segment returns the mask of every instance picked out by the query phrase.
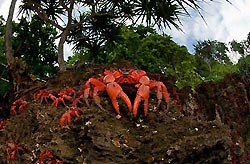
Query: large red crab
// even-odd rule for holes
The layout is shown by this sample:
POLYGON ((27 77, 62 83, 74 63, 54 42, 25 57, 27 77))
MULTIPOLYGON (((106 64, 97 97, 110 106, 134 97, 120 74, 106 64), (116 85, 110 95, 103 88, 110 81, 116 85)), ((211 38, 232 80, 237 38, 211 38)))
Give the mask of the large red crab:
POLYGON ((144 100, 144 116, 147 116, 148 110, 148 101, 150 93, 152 89, 156 90, 158 102, 157 108, 160 104, 163 98, 168 105, 169 101, 169 95, 166 86, 162 82, 154 80, 150 80, 147 75, 145 71, 141 70, 133 70, 135 69, 127 70, 123 69, 123 70, 119 69, 114 71, 108 70, 105 71, 103 76, 98 79, 94 78, 90 78, 86 83, 84 87, 84 100, 89 107, 88 97, 92 96, 95 102, 102 110, 103 108, 100 103, 100 98, 98 92, 104 91, 106 90, 119 117, 120 117, 120 112, 117 100, 117 97, 121 97, 127 105, 131 113, 132 111, 135 118, 137 115, 138 107, 141 101, 144 100), (133 85, 138 88, 137 94, 134 102, 133 107, 129 98, 123 90, 120 85, 129 84, 133 85))

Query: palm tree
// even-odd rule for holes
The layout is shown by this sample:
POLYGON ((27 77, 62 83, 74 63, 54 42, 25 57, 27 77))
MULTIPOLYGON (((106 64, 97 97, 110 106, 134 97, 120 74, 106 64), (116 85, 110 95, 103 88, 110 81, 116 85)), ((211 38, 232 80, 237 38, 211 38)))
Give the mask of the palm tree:
MULTIPOLYGON (((32 13, 38 15, 44 22, 52 24, 55 27, 62 33, 58 36, 60 40, 58 44, 58 61, 60 70, 65 70, 63 47, 64 43, 69 40, 68 35, 73 31, 78 28, 78 33, 82 34, 81 38, 83 38, 86 42, 92 39, 93 35, 89 36, 85 35, 93 32, 96 38, 102 34, 100 31, 104 28, 109 28, 109 26, 103 26, 109 24, 120 24, 130 22, 134 24, 146 22, 145 23, 150 26, 157 26, 161 28, 171 28, 172 25, 179 30, 181 30, 180 24, 181 26, 180 15, 188 16, 190 7, 199 13, 202 18, 201 9, 198 0, 126 0, 49 0, 51 1, 43 0, 22 0, 22 3, 20 12, 26 14, 30 14, 32 13)), ((224 0, 226 1, 230 3, 229 0, 224 0)), ((211 1, 213 0, 206 0, 211 1)))

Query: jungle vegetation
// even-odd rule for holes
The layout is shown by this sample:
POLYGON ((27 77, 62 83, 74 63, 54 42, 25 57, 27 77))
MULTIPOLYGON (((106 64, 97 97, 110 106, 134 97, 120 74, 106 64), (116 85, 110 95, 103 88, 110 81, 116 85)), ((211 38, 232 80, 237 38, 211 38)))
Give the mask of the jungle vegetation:
MULTIPOLYGON (((11 40, 11 48, 13 57, 19 58, 29 67, 30 73, 41 79, 46 79, 56 74, 58 70, 64 71, 67 66, 83 63, 102 64, 108 64, 123 59, 131 61, 137 67, 151 73, 159 73, 169 76, 173 76, 177 78, 176 85, 180 88, 187 85, 193 88, 198 84, 206 80, 212 80, 217 81, 222 79, 226 73, 238 72, 245 76, 249 75, 249 57, 250 47, 249 34, 246 40, 239 42, 233 41, 229 43, 224 43, 214 40, 199 41, 194 45, 195 53, 190 55, 186 47, 179 45, 172 40, 171 36, 164 34, 161 35, 156 32, 156 28, 163 30, 166 28, 176 28, 181 30, 180 16, 189 16, 190 9, 194 10, 199 13, 202 17, 200 4, 196 1, 187 0, 181 1, 177 0, 171 1, 129 1, 97 1, 93 0, 81 1, 76 0, 66 1, 57 0, 51 1, 46 1, 22 0, 22 4, 20 8, 21 19, 17 21, 12 21, 11 40), (63 49, 66 42, 74 45, 74 55, 64 62, 64 54, 63 49), (242 56, 237 65, 232 62, 227 54, 231 52, 239 53, 242 56), (54 41, 59 38, 58 44, 54 41)), ((9 88, 9 80, 8 71, 6 67, 8 63, 8 56, 5 47, 5 38, 7 38, 8 24, 9 18, 6 22, 1 15, 0 20, 0 56, 1 78, 0 85, 3 86, 0 91, 1 97, 9 88)))

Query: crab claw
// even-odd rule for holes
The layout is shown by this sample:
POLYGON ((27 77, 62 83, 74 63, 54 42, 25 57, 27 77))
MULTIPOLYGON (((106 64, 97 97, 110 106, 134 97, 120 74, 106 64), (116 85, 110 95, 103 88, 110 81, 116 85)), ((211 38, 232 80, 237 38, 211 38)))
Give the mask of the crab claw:
POLYGON ((144 100, 144 116, 147 116, 148 110, 148 102, 150 90, 149 84, 150 82, 149 78, 146 76, 142 76, 139 81, 141 84, 138 89, 136 97, 134 102, 133 109, 133 114, 135 118, 137 115, 139 105, 142 100, 144 100))
POLYGON ((119 106, 116 98, 121 97, 123 101, 127 104, 129 111, 132 112, 132 106, 131 102, 129 98, 124 92, 118 83, 115 82, 115 77, 114 79, 113 75, 109 74, 105 76, 103 80, 106 85, 107 85, 106 87, 106 91, 110 98, 112 102, 113 106, 118 114, 119 116, 120 114, 119 106))

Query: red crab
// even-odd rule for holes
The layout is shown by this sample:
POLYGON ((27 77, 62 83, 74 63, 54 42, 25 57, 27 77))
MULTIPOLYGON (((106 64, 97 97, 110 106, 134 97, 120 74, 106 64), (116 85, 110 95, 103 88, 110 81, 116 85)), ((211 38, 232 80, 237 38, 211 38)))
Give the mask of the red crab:
POLYGON ((17 144, 13 141, 11 142, 7 141, 6 144, 6 146, 7 158, 11 160, 15 160, 17 154, 19 155, 20 152, 24 152, 25 150, 26 149, 22 146, 17 144))
POLYGON ((57 159, 56 158, 49 150, 46 150, 44 151, 40 154, 38 164, 46 164, 44 163, 53 164, 63 164, 63 162, 57 159))
POLYGON ((41 103, 45 100, 46 103, 48 103, 48 98, 52 100, 53 101, 52 106, 56 106, 57 107, 59 102, 62 102, 64 106, 67 106, 64 100, 72 101, 73 100, 72 96, 75 94, 75 90, 73 88, 69 87, 68 87, 64 89, 62 89, 58 92, 57 96, 55 96, 51 93, 46 90, 41 90, 35 93, 34 95, 34 99, 36 100, 41 99, 41 103))
POLYGON ((25 108, 26 108, 29 103, 29 102, 26 101, 22 98, 17 99, 19 100, 14 101, 14 102, 11 106, 10 111, 11 115, 15 115, 16 113, 16 107, 17 109, 17 106, 19 111, 23 111, 24 109, 25 108))
POLYGON ((52 100, 55 100, 57 98, 52 94, 50 93, 46 90, 41 90, 37 91, 34 95, 34 99, 36 100, 41 99, 40 103, 42 103, 44 100, 47 104, 48 102, 48 98, 52 100))
POLYGON ((75 90, 73 88, 69 87, 66 87, 68 88, 62 89, 60 90, 58 94, 59 97, 56 97, 56 98, 52 104, 52 106, 56 106, 57 107, 59 102, 61 102, 65 105, 63 106, 67 106, 64 100, 72 101, 73 100, 72 96, 75 94, 75 90))
POLYGON ((0 131, 6 126, 7 122, 6 120, 0 120, 0 131))
POLYGON ((109 96, 116 111, 118 115, 119 116, 120 116, 120 112, 117 100, 116 100, 118 96, 122 98, 122 99, 127 105, 130 112, 132 112, 132 106, 131 102, 129 98, 125 93, 118 83, 114 81, 116 80, 114 76, 111 73, 104 76, 103 79, 99 79, 91 78, 86 82, 84 89, 84 99, 87 105, 89 106, 88 99, 91 94, 95 102, 102 110, 103 108, 100 103, 100 98, 98 94, 98 92, 106 91, 109 96), (93 86, 93 91, 92 89, 93 86))
POLYGON ((79 117, 81 112, 81 109, 77 107, 72 107, 68 110, 70 111, 65 112, 62 116, 60 122, 61 127, 64 127, 66 123, 70 123, 71 122, 71 118, 74 117, 79 117))
POLYGON ((136 118, 139 104, 143 99, 144 103, 144 116, 147 116, 148 110, 148 100, 151 89, 156 90, 158 102, 158 108, 163 98, 168 105, 169 101, 169 95, 166 86, 162 82, 154 80, 150 80, 147 76, 146 72, 142 70, 122 70, 120 69, 115 71, 107 70, 104 72, 104 76, 100 77, 99 79, 91 78, 86 82, 84 90, 84 98, 87 105, 89 106, 88 99, 91 94, 96 104, 102 109, 104 108, 100 104, 100 97, 98 96, 98 92, 106 90, 118 115, 120 115, 119 107, 116 99, 119 95, 127 105, 130 111, 133 112, 134 117, 136 118), (134 101, 133 110, 132 107, 131 102, 127 95, 125 94, 119 84, 129 84, 133 85, 138 88, 137 94, 134 101))

